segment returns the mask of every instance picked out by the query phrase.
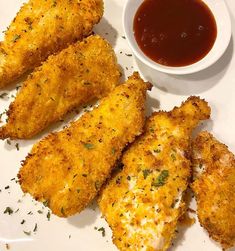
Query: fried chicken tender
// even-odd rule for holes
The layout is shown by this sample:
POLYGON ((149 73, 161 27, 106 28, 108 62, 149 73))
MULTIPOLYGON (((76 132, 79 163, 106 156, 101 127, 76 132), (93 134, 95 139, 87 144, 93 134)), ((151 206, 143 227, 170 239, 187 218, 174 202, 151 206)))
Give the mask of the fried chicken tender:
POLYGON ((178 219, 184 214, 186 208, 183 196, 185 191, 188 186, 191 175, 190 162, 188 158, 188 153, 190 146, 190 137, 192 129, 198 124, 200 120, 208 119, 210 115, 210 109, 205 101, 197 97, 190 97, 181 107, 175 108, 169 112, 158 112, 153 114, 148 120, 145 127, 145 133, 136 140, 124 154, 122 158, 123 169, 115 174, 101 191, 99 199, 99 206, 103 215, 112 229, 113 233, 113 241, 120 250, 140 251, 147 250, 163 251, 168 249, 176 232, 178 219))
POLYGON ((234 154, 229 151, 226 145, 223 144, 218 141, 208 132, 201 132, 193 142, 192 146, 193 148, 193 165, 196 179, 192 185, 193 190, 196 196, 198 217, 202 227, 204 227, 208 232, 211 238, 220 243, 224 250, 229 248, 235 245, 235 196, 234 192, 235 184, 235 159, 234 154))
POLYGON ((100 105, 92 111, 85 114, 77 121, 73 123, 66 129, 57 133, 53 133, 35 145, 28 156, 19 173, 19 178, 22 190, 30 194, 37 200, 44 202, 46 201, 54 214, 63 217, 67 217, 83 210, 97 194, 103 184, 109 176, 124 147, 142 133, 145 120, 145 108, 146 90, 150 88, 150 84, 144 82, 136 72, 127 82, 119 86, 105 98, 102 100, 100 105))
POLYGON ((91 36, 81 42, 78 42, 65 49, 58 54, 52 56, 27 79, 15 100, 10 106, 8 113, 8 119, 7 124, 0 128, 0 138, 3 139, 8 137, 12 138, 25 139, 32 137, 44 129, 52 123, 62 119, 65 114, 74 108, 91 101, 96 98, 100 98, 108 94, 118 83, 120 75, 119 69, 117 62, 116 57, 112 48, 105 40, 98 36, 91 36))
POLYGON ((4 41, 0 45, 0 88, 5 86, 15 80, 16 80, 23 74, 39 65, 43 61, 50 55, 59 51, 65 48, 70 44, 90 34, 93 27, 101 18, 103 14, 103 0, 42 0, 29 0, 29 2, 24 4, 11 24, 5 34, 4 41))

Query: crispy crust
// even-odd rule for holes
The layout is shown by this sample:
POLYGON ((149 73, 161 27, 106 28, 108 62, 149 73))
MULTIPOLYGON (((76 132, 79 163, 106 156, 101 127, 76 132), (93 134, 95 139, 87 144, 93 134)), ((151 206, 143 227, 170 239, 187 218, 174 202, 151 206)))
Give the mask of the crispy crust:
POLYGON ((197 97, 190 97, 180 108, 175 107, 171 112, 158 112, 153 114, 148 120, 145 127, 145 132, 140 138, 136 140, 124 154, 122 158, 122 162, 124 166, 122 170, 117 171, 104 187, 99 198, 99 206, 105 218, 113 231, 113 241, 120 250, 133 251, 151 250, 163 251, 167 250, 171 244, 177 225, 179 219, 185 211, 185 205, 183 197, 184 192, 188 186, 191 174, 189 155, 191 130, 197 125, 199 121, 209 118, 210 114, 210 109, 205 101, 197 97))
POLYGON ((48 201, 49 206, 54 214, 63 217, 67 217, 83 210, 97 194, 100 188, 109 176, 114 165, 126 144, 133 141, 137 135, 141 134, 145 119, 145 107, 146 91, 149 87, 149 84, 144 83, 136 72, 125 84, 119 86, 105 98, 102 100, 100 105, 92 111, 83 115, 79 120, 73 123, 66 129, 57 133, 51 134, 34 146, 18 174, 22 190, 29 193, 36 199, 40 201, 48 201))
POLYGON ((0 138, 4 139, 8 137, 12 138, 25 139, 32 137, 44 129, 52 123, 61 120, 63 116, 74 108, 80 106, 97 98, 100 98, 108 94, 118 84, 120 75, 119 69, 117 62, 116 57, 112 48, 106 41, 99 36, 91 36, 82 41, 74 44, 63 50, 57 55, 50 56, 48 60, 40 67, 33 72, 24 83, 14 102, 10 106, 8 113, 8 123, 0 129, 0 138))
POLYGON ((23 5, 15 18, 10 25, 8 30, 6 31, 4 40, 0 45, 0 88, 5 86, 18 78, 23 74, 39 65, 43 61, 50 55, 57 52, 66 47, 70 44, 90 34, 94 24, 98 23, 103 14, 103 0, 49 0, 45 1, 37 0, 29 0, 29 2, 23 5))
POLYGON ((198 217, 202 227, 204 227, 208 232, 211 238, 220 243, 223 249, 227 249, 235 245, 235 197, 234 193, 235 181, 235 156, 229 151, 227 146, 217 141, 209 132, 201 132, 193 142, 193 165, 196 179, 192 185, 193 190, 196 196, 198 210, 197 208, 198 217))

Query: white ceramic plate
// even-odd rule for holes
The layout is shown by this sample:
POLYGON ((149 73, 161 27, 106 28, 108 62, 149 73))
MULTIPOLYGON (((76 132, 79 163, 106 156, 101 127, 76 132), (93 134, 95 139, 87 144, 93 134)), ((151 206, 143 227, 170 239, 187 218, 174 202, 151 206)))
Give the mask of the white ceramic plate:
MULTIPOLYGON (((18 152, 13 141, 9 146, 5 140, 0 142, 1 173, 0 178, 0 251, 7 251, 7 243, 11 251, 44 251, 48 250, 65 251, 92 251, 96 250, 109 251, 117 250, 111 240, 111 232, 105 221, 100 217, 100 213, 95 203, 80 214, 68 219, 61 219, 52 215, 49 222, 47 216, 48 210, 39 203, 34 202, 29 196, 23 196, 19 186, 12 178, 16 177, 20 164, 36 141, 44 135, 41 135, 35 139, 27 141, 18 141, 20 150, 18 152), (3 213, 7 206, 13 208, 16 213, 9 215, 3 213), (105 227, 106 236, 102 238, 102 233, 93 227, 105 227), (26 235, 23 231, 32 231, 31 236, 26 235), (33 231, 37 222, 37 232, 33 231), (42 209, 43 215, 36 212, 42 209), (20 224, 24 218, 25 224, 20 224), (9 185, 10 189, 4 189, 9 185)), ((170 110, 173 106, 178 105, 190 95, 199 95, 207 100, 212 108, 212 119, 201 126, 210 131, 219 139, 228 145, 233 152, 235 152, 235 67, 234 39, 232 39, 227 50, 220 60, 211 67, 199 73, 185 76, 177 76, 156 72, 142 64, 132 56, 125 55, 132 53, 123 36, 121 17, 125 0, 105 0, 105 16, 99 25, 95 28, 96 32, 102 35, 110 41, 114 47, 118 57, 119 63, 123 68, 125 77, 131 74, 133 70, 139 70, 143 77, 155 85, 148 98, 148 115, 152 110, 163 109, 170 110)), ((182 230, 181 228, 173 247, 169 251, 220 251, 219 246, 210 240, 206 232, 197 223, 191 227, 182 230)), ((0 31, 5 30, 24 0, 0 0, 0 31)), ((231 13, 233 34, 235 34, 235 0, 226 0, 231 13)), ((9 105, 11 98, 7 100, 0 100, 0 113, 4 111, 9 105)), ((12 86, 6 90, 10 95, 15 92, 12 86)), ((50 129, 56 130, 60 128, 59 124, 50 129)), ((194 201, 190 207, 194 208, 194 201)))

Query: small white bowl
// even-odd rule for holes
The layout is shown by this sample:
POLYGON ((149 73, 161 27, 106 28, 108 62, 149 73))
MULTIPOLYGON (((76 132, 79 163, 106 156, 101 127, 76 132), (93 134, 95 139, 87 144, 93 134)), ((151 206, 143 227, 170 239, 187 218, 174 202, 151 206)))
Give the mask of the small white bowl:
POLYGON ((231 22, 229 13, 226 4, 224 0, 203 0, 211 10, 215 18, 217 26, 217 37, 215 42, 212 48, 208 54, 203 58, 199 61, 193 64, 187 66, 179 67, 171 67, 162 65, 155 62, 146 56, 139 47, 134 36, 133 27, 133 23, 136 12, 144 0, 127 0, 124 7, 123 18, 123 23, 125 35, 130 46, 136 57, 141 61, 150 67, 156 70, 167 73, 180 75, 194 73, 204 69, 208 67, 217 61, 222 55, 225 51, 228 46, 231 36, 231 22))

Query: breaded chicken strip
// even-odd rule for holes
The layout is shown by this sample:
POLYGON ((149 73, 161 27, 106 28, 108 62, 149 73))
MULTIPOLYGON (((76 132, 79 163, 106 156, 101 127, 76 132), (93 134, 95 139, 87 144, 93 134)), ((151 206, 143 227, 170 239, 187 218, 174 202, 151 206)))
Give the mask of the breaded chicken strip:
POLYGON ((105 40, 98 36, 90 36, 82 42, 78 42, 65 49, 58 54, 52 56, 26 80, 15 100, 10 106, 8 113, 8 119, 7 124, 0 128, 0 138, 3 139, 8 137, 22 139, 30 138, 44 129, 50 124, 63 118, 63 116, 74 108, 84 104, 96 98, 100 98, 108 94, 118 83, 120 75, 115 54, 111 46, 105 40))
POLYGON ((205 101, 195 97, 190 97, 181 107, 175 108, 170 112, 158 112, 153 114, 147 122, 144 134, 136 140, 124 154, 122 160, 124 166, 122 170, 114 175, 102 191, 99 200, 99 206, 105 218, 113 231, 113 241, 120 250, 140 251, 147 250, 163 251, 168 249, 176 232, 178 221, 185 211, 185 206, 183 195, 188 186, 191 175, 190 164, 188 157, 188 153, 190 146, 189 142, 192 130, 201 120, 209 118, 210 114, 210 109, 205 101))
POLYGON ((196 196, 198 217, 201 224, 208 232, 211 238, 220 243, 224 250, 229 248, 235 245, 235 195, 234 191, 235 185, 235 159, 234 154, 229 151, 226 145, 223 144, 218 141, 208 132, 201 132, 196 138, 193 143, 193 165, 196 179, 192 185, 193 190, 196 196))
POLYGON ((0 88, 19 78, 21 75, 37 66, 51 54, 59 51, 74 42, 81 39, 91 33, 94 24, 98 23, 103 14, 103 0, 29 0, 29 2, 24 4, 11 24, 5 34, 4 41, 0 45, 0 88))
POLYGON ((118 87, 105 98, 101 102, 98 108, 84 115, 77 121, 73 123, 66 129, 57 133, 51 134, 34 146, 22 167, 19 173, 19 178, 22 190, 29 193, 36 199, 40 201, 46 201, 54 214, 63 217, 67 217, 83 210, 97 194, 103 184, 109 176, 124 147, 135 139, 136 136, 142 133, 142 129, 145 121, 145 106, 146 90, 150 88, 150 84, 144 82, 136 72, 125 84, 118 87))

